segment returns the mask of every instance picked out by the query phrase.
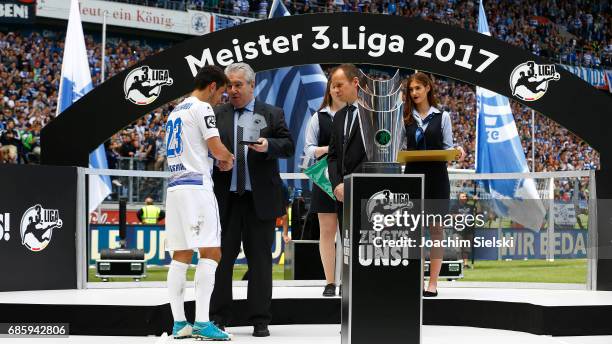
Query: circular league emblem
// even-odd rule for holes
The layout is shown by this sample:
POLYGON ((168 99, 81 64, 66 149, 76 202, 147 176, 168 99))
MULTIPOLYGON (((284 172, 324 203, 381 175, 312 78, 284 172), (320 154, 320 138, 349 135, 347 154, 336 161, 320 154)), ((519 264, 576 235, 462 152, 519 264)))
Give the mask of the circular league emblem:
POLYGON ((378 146, 382 147, 386 147, 390 145, 391 141, 391 132, 385 129, 381 129, 376 132, 375 137, 375 142, 378 146))
POLYGON ((536 64, 533 60, 519 65, 512 71, 510 78, 510 85, 513 95, 524 101, 534 101, 544 96, 548 88, 549 81, 556 81, 560 79, 560 74, 557 72, 554 64, 536 64))
POLYGON ((209 27, 209 23, 206 17, 202 15, 198 14, 194 14, 191 19, 191 24, 193 31, 199 34, 203 34, 207 33, 207 28, 209 27))
POLYGON ((124 81, 124 91, 126 99, 137 105, 148 105, 155 101, 159 96, 161 92, 162 86, 168 86, 173 84, 173 80, 169 75, 169 70, 152 69, 148 66, 142 66, 142 67, 132 70, 126 77, 124 81))
POLYGON ((44 209, 40 204, 28 208, 21 218, 20 229, 22 244, 31 251, 35 252, 39 252, 46 248, 50 242, 53 234, 53 229, 62 227, 63 222, 59 217, 59 210, 55 209, 44 209))
POLYGON ((412 209, 413 204, 408 193, 394 193, 389 190, 383 190, 373 194, 368 200, 366 204, 366 213, 368 217, 368 221, 372 222, 373 215, 378 214, 392 214, 402 209, 412 209))

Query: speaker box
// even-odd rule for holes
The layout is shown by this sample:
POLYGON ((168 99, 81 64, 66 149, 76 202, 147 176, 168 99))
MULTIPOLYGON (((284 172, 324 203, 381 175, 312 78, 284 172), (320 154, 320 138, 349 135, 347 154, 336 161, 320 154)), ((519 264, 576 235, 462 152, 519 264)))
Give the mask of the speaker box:
POLYGON ((117 277, 124 277, 132 278, 136 280, 146 277, 146 262, 144 258, 144 251, 136 249, 102 249, 100 255, 100 259, 96 261, 96 276, 106 281, 110 278, 117 277))
MULTIPOLYGON (((454 261, 444 260, 442 263, 441 270, 438 278, 453 279, 451 280, 463 278, 463 260, 458 260, 454 261)), ((425 277, 429 277, 430 273, 430 261, 425 261, 424 272, 425 277)))

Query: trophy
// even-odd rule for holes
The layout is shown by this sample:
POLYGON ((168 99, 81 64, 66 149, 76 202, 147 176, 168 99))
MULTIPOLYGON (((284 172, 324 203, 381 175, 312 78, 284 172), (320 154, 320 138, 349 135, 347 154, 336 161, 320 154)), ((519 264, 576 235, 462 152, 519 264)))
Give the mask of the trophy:
POLYGON ((401 83, 401 78, 398 70, 393 77, 387 80, 378 80, 370 78, 362 72, 362 81, 359 87, 359 99, 358 104, 363 138, 368 161, 363 166, 363 173, 387 173, 396 174, 401 173, 401 164, 395 161, 404 139, 403 106, 401 83))
POLYGON ((251 116, 244 115, 239 118, 237 125, 243 128, 242 137, 238 138, 240 144, 248 145, 251 144, 256 144, 259 142, 257 140, 261 137, 260 133, 262 129, 266 128, 267 124, 265 118, 261 114, 255 113, 251 116))

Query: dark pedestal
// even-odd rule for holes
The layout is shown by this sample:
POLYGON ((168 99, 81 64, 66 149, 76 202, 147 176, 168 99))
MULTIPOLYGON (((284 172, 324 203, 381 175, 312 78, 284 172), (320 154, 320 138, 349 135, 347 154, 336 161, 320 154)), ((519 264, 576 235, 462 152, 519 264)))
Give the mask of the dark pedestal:
POLYGON ((421 340, 422 306, 422 270, 420 241, 421 235, 420 228, 413 231, 402 225, 388 225, 382 229, 381 216, 399 213, 420 213, 423 193, 422 175, 353 174, 344 178, 345 201, 342 234, 343 242, 342 332, 342 344, 390 343, 419 344, 421 340), (389 240, 405 242, 399 247, 391 247, 389 240), (388 239, 386 244, 381 242, 388 239))

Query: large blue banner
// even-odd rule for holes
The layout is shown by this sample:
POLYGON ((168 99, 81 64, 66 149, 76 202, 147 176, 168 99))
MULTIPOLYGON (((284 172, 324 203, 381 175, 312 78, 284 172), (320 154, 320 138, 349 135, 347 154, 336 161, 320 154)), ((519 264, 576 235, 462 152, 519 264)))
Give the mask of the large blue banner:
MULTIPOLYGON (((290 159, 280 159, 280 172, 300 172, 304 153, 305 128, 313 113, 317 111, 323 100, 327 83, 327 79, 319 65, 303 65, 301 66, 289 67, 257 73, 255 91, 256 99, 279 107, 284 110, 286 123, 294 140, 296 148, 294 157, 290 159)), ((281 1, 274 1, 270 11, 270 18, 289 16, 290 14, 281 1)), ((289 185, 296 187, 303 187, 300 181, 291 181, 289 185)))
POLYGON ((609 85, 606 81, 606 70, 602 69, 596 69, 585 67, 577 66, 561 65, 560 66, 574 74, 590 84, 591 85, 597 88, 604 89, 609 89, 609 85))
MULTIPOLYGON (((134 248, 143 249, 145 253, 145 259, 148 265, 166 265, 170 263, 171 257, 167 251, 164 251, 164 242, 166 235, 164 226, 142 225, 128 225, 126 232, 127 248, 134 248)), ((89 264, 94 265, 96 260, 100 258, 100 252, 102 249, 119 247, 119 225, 108 225, 90 224, 89 246, 89 264)), ((282 238, 282 228, 277 228, 271 252, 274 264, 278 264, 284 249, 284 242, 282 238)), ((245 264, 247 263, 243 252, 240 252, 235 264, 245 264)), ((193 263, 198 263, 194 259, 193 263)))
MULTIPOLYGON (((514 244, 512 247, 502 247, 499 252, 502 259, 546 259, 548 250, 554 250, 554 258, 559 259, 575 259, 587 257, 588 230, 582 229, 556 229, 550 241, 546 231, 536 232, 518 228, 502 228, 502 236, 513 240, 514 244)), ((127 247, 143 249, 148 265, 166 265, 170 263, 171 258, 168 252, 164 251, 165 226, 133 225, 127 227, 127 247)), ((106 248, 119 246, 119 225, 92 225, 90 226, 89 245, 89 264, 94 265, 96 260, 100 258, 100 251, 106 248)), ((279 264, 285 245, 282 239, 282 228, 277 228, 271 254, 274 264, 279 264)), ((498 247, 479 247, 472 249, 476 260, 498 260, 498 247)), ((485 240, 497 239, 498 229, 476 229, 474 235, 485 240)), ((236 264, 248 264, 242 251, 236 260, 236 264)), ((193 264, 197 263, 194 259, 193 264)))

